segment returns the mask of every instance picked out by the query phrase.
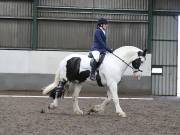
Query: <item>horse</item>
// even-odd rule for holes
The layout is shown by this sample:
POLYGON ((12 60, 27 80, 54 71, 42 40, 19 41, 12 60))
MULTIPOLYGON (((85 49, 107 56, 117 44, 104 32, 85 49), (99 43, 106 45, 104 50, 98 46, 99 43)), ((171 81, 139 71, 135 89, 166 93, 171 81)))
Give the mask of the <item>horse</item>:
MULTIPOLYGON (((101 104, 93 106, 88 113, 93 112, 103 112, 105 108, 105 107, 112 99, 115 106, 115 109, 118 116, 125 117, 127 116, 120 106, 118 95, 118 89, 117 87, 124 73, 127 68, 128 67, 132 68, 132 72, 133 72, 135 76, 138 76, 140 72, 143 72, 139 69, 146 59, 146 49, 144 50, 138 48, 133 46, 123 46, 113 51, 113 53, 107 53, 104 58, 104 59, 98 68, 97 75, 98 80, 97 80, 101 85, 106 87, 107 95, 105 99, 101 104)), ((58 98, 62 97, 66 89, 69 85, 69 84, 73 84, 74 86, 74 90, 72 98, 73 98, 73 109, 74 113, 79 115, 83 115, 83 111, 80 108, 78 102, 78 97, 82 87, 82 84, 88 80, 89 81, 90 81, 89 77, 90 75, 91 67, 90 62, 91 64, 91 58, 90 58, 86 55, 75 54, 71 54, 63 59, 60 63, 56 73, 55 76, 54 82, 50 84, 43 89, 43 94, 48 94, 53 98, 53 102, 48 106, 49 109, 53 109, 57 107, 58 105, 58 98)))

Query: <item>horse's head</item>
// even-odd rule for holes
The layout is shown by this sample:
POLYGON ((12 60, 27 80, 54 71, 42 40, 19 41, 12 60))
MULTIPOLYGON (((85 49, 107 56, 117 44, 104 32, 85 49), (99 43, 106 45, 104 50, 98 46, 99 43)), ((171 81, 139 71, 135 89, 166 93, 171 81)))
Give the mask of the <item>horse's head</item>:
POLYGON ((121 47, 117 49, 113 52, 113 55, 117 57, 119 59, 127 66, 131 68, 132 68, 133 72, 135 76, 139 76, 139 71, 142 72, 140 69, 140 67, 144 62, 146 59, 146 55, 147 49, 143 50, 140 49, 134 46, 125 46, 121 47), (132 66, 129 65, 132 63, 132 66))
POLYGON ((146 49, 142 51, 138 51, 136 57, 134 57, 134 60, 132 62, 133 71, 133 75, 138 78, 139 76, 139 71, 142 72, 142 70, 140 70, 140 66, 143 64, 146 59, 146 55, 147 49, 146 49))

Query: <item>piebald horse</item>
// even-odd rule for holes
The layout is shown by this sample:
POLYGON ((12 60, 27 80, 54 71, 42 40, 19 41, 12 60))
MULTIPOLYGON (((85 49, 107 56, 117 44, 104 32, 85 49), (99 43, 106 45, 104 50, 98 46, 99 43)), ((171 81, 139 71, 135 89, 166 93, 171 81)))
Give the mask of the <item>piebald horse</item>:
MULTIPOLYGON (((112 100, 113 100, 115 107, 117 115, 122 117, 126 117, 126 113, 124 112, 120 106, 118 95, 118 89, 117 87, 124 73, 127 68, 128 67, 132 68, 132 72, 136 75, 138 75, 141 70, 139 69, 142 63, 146 60, 145 55, 146 57, 146 49, 142 50, 136 47, 132 46, 124 46, 117 49, 112 53, 107 53, 104 58, 103 62, 101 64, 98 69, 98 74, 97 78, 99 83, 104 86, 107 87, 107 97, 101 104, 93 106, 94 107, 90 109, 90 112, 97 112, 104 111, 106 105, 112 100)), ((91 68, 90 64, 91 62, 91 58, 90 58, 86 55, 75 54, 71 54, 63 59, 60 63, 56 73, 55 76, 54 82, 50 84, 46 87, 43 90, 43 94, 48 94, 53 98, 53 102, 49 105, 49 109, 53 109, 57 107, 58 105, 58 98, 59 98, 64 95, 65 90, 65 86, 70 84, 70 83, 74 84, 73 101, 73 109, 74 113, 82 115, 83 113, 78 104, 78 97, 82 87, 82 83, 89 79, 90 72, 91 68)))

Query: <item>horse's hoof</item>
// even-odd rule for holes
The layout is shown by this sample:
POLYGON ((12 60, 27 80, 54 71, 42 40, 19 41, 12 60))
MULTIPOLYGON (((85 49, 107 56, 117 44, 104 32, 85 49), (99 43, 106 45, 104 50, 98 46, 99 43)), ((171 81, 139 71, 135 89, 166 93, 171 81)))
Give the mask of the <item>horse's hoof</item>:
POLYGON ((48 107, 49 110, 52 110, 56 108, 57 107, 53 104, 50 104, 48 107))
POLYGON ((122 113, 117 113, 118 115, 119 116, 124 118, 127 117, 126 113, 124 112, 120 112, 122 113))
POLYGON ((95 112, 93 109, 91 109, 86 113, 89 115, 95 112))
POLYGON ((43 109, 41 109, 40 113, 45 113, 45 110, 43 109))
POLYGON ((98 111, 94 108, 96 107, 94 107, 90 109, 87 114, 89 115, 93 113, 97 113, 98 111))
POLYGON ((79 111, 74 111, 75 114, 79 115, 83 115, 83 111, 81 110, 77 110, 79 111))

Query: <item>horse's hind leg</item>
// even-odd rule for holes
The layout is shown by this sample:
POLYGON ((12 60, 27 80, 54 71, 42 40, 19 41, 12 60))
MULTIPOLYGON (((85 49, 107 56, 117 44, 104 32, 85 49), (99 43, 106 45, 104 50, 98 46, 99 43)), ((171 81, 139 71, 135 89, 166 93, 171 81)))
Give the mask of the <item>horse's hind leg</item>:
POLYGON ((81 115, 83 114, 83 111, 79 108, 78 99, 79 94, 81 90, 82 86, 81 84, 77 84, 77 83, 73 86, 75 86, 73 96, 73 109, 74 113, 81 115))
POLYGON ((53 98, 53 102, 50 104, 48 108, 51 109, 55 109, 58 105, 58 98, 64 97, 64 93, 65 91, 64 87, 67 82, 68 81, 60 81, 58 85, 58 86, 55 87, 53 91, 51 91, 50 96, 51 97, 53 98))
POLYGON ((57 98, 58 93, 56 91, 55 98, 53 100, 52 104, 51 102, 50 105, 47 107, 50 109, 55 109, 58 105, 58 96, 57 98))
POLYGON ((114 82, 110 84, 112 85, 109 86, 110 91, 112 95, 112 97, 116 110, 116 112, 119 116, 126 117, 126 113, 121 109, 119 102, 118 94, 117 89, 117 83, 114 82))

